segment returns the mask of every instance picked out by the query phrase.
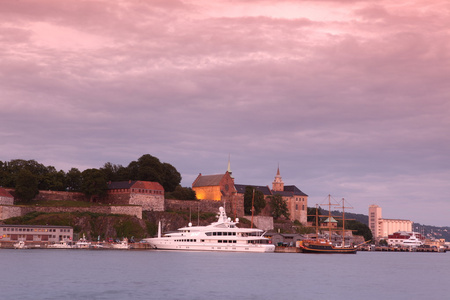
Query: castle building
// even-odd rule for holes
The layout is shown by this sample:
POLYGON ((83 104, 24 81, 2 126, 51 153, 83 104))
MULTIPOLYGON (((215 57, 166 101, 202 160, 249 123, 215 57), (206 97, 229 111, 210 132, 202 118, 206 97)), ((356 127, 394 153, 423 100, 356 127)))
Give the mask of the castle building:
POLYGON ((262 192, 267 203, 266 208, 262 211, 261 215, 266 216, 270 216, 269 197, 275 195, 280 195, 287 205, 291 221, 297 220, 304 224, 307 222, 307 204, 308 196, 294 185, 284 185, 279 168, 278 169, 271 188, 264 186, 236 184, 230 168, 230 162, 228 162, 228 167, 225 174, 211 175, 203 175, 200 173, 193 183, 192 188, 196 193, 197 199, 202 200, 207 200, 222 201, 226 206, 227 211, 231 212, 238 217, 244 216, 244 196, 246 187, 250 186, 256 190, 262 192))
POLYGON ((165 211, 165 205, 164 188, 160 183, 147 181, 136 181, 128 180, 130 181, 108 182, 108 188, 106 201, 111 204, 124 205, 137 205, 142 206, 142 210, 165 211))
POLYGON ((377 205, 369 205, 369 228, 371 229, 374 240, 378 241, 381 239, 387 239, 388 236, 400 231, 405 232, 411 232, 412 228, 413 222, 409 220, 393 219, 386 219, 382 218, 382 209, 377 205))
POLYGON ((287 205, 291 222, 292 221, 297 220, 303 224, 306 224, 307 220, 307 207, 308 195, 304 193, 294 185, 285 185, 280 174, 280 171, 278 167, 274 181, 272 183, 272 190, 267 186, 244 185, 240 184, 235 185, 237 193, 237 198, 243 200, 245 192, 246 187, 250 186, 256 190, 262 192, 267 203, 266 207, 263 211, 263 214, 268 214, 269 208, 269 197, 275 195, 280 195, 287 205))
POLYGON ((228 212, 233 212, 234 215, 239 216, 243 216, 244 214, 243 202, 239 204, 236 200, 236 191, 234 183, 234 179, 231 172, 230 168, 228 166, 228 170, 224 174, 208 175, 203 175, 200 173, 192 184, 192 188, 195 192, 198 200, 205 200, 220 201, 224 203, 225 207, 228 212))

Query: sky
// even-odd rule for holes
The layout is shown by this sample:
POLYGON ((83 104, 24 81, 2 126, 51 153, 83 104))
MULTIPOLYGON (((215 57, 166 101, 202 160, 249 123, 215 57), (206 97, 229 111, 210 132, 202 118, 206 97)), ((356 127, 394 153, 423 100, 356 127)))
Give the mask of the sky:
POLYGON ((295 185, 309 196, 308 206, 325 203, 328 194, 337 200, 345 198, 351 212, 367 214, 369 205, 376 204, 383 208, 383 218, 406 219, 426 225, 450 226, 450 4, 447 0, 317 0, 313 1, 289 0, 268 1, 264 0, 117 0, 22 0, 18 1, 0 0, 0 160, 32 159, 60 170, 100 168, 107 162, 125 166, 145 154, 150 154, 175 167, 182 176, 182 186, 190 186, 198 175, 224 174, 229 160, 236 184, 272 185, 278 166, 285 185, 295 185))

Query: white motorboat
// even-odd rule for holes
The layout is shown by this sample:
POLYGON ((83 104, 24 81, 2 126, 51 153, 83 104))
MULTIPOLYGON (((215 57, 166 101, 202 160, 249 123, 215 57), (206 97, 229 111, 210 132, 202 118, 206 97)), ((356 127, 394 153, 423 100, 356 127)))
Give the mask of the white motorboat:
POLYGON ((116 249, 124 249, 122 250, 130 249, 130 244, 129 246, 128 239, 126 238, 124 238, 121 242, 117 243, 111 244, 111 248, 116 249))
POLYGON ((76 243, 73 248, 80 249, 86 249, 90 248, 91 244, 92 243, 88 242, 84 234, 83 233, 83 237, 79 239, 76 243))
POLYGON ((24 241, 22 240, 18 241, 18 242, 13 244, 13 247, 16 249, 23 249, 27 248, 27 247, 24 241))
POLYGON ((424 244, 421 240, 417 238, 414 232, 413 232, 411 236, 407 239, 404 239, 402 243, 403 246, 413 248, 419 247, 423 245, 424 244))
POLYGON ((47 248, 60 249, 69 249, 73 248, 73 246, 65 241, 60 241, 53 244, 48 245, 47 248))
POLYGON ((158 232, 158 237, 145 239, 143 240, 149 243, 152 248, 164 250, 218 251, 243 252, 274 252, 276 246, 271 244, 268 238, 264 237, 263 230, 252 228, 239 228, 235 225, 240 221, 237 218, 234 223, 227 216, 224 207, 219 207, 218 221, 206 226, 192 226, 191 222, 187 227, 179 228, 177 232, 172 233, 168 233, 161 237, 161 223, 159 223, 158 232))

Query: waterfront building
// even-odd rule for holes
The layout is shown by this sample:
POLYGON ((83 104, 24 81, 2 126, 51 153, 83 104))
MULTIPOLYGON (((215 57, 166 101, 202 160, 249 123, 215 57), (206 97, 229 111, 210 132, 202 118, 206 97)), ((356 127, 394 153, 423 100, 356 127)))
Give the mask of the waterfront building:
POLYGON ((110 204, 123 205, 137 205, 142 206, 142 210, 164 211, 165 207, 164 188, 160 183, 147 181, 134 181, 130 180, 128 181, 108 182, 108 188, 106 202, 110 204))
POLYGON ((37 225, 0 225, 0 242, 15 242, 19 241, 32 242, 46 242, 73 241, 73 228, 69 226, 59 226, 37 225))
POLYGON ((413 222, 409 220, 395 219, 386 219, 382 218, 382 209, 377 205, 369 205, 369 228, 371 229, 373 237, 375 241, 379 241, 381 239, 387 239, 389 235, 399 231, 408 232, 412 232, 412 228, 413 222))

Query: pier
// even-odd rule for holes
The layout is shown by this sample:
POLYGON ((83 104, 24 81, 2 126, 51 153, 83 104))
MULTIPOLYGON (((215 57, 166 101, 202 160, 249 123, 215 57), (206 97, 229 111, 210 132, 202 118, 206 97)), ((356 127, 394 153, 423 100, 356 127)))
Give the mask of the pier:
POLYGON ((392 252, 419 252, 440 253, 446 253, 447 249, 446 248, 428 247, 419 247, 415 248, 405 247, 397 247, 381 246, 373 247, 366 246, 358 248, 358 251, 371 251, 392 252))

